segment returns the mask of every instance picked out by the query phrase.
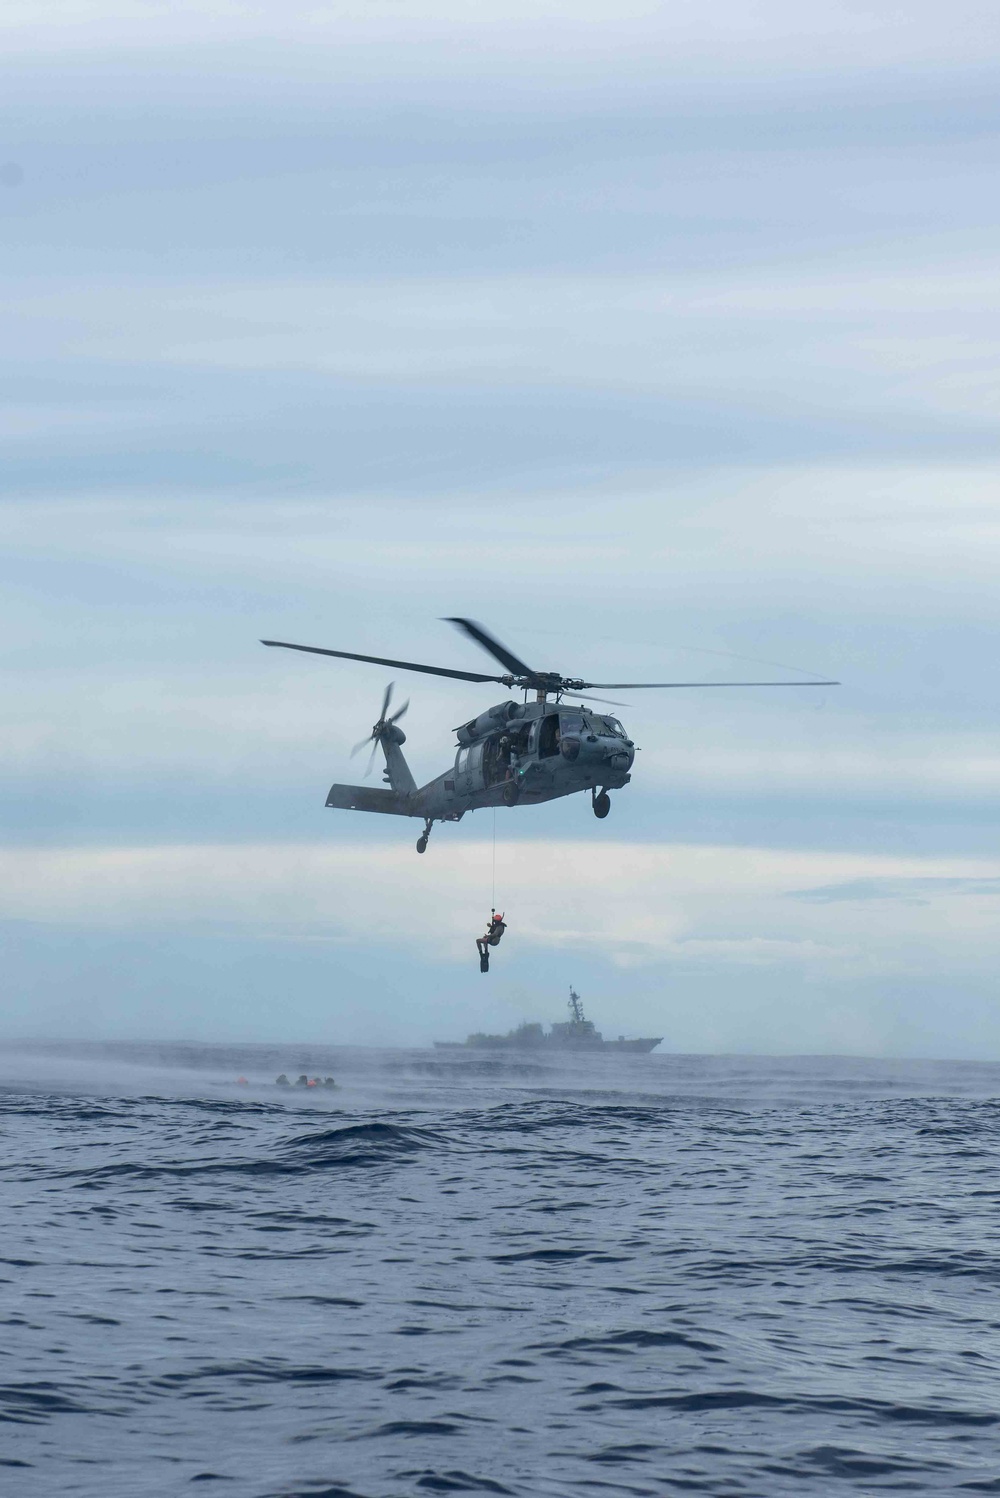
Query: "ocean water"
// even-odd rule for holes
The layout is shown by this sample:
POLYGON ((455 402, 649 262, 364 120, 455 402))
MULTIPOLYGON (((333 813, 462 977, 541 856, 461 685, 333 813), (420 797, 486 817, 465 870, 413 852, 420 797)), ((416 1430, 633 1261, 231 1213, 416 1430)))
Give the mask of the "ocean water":
POLYGON ((443 1493, 535 1495, 807 1495, 1000 1491, 1000 1067, 964 1064, 650 1056, 561 1063, 463 1054, 208 1047, 7 1047, 0 1062, 0 1489, 7 1497, 208 1494, 376 1498, 443 1493), (343 1086, 334 1094, 282 1094, 266 1084, 279 1070, 333 1072, 343 1086))

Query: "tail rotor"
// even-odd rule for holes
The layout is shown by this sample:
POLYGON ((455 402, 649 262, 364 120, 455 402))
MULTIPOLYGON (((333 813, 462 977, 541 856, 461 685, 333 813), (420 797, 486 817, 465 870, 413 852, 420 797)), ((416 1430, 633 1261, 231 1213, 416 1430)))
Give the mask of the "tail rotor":
POLYGON ((385 690, 379 719, 373 726, 370 734, 354 746, 351 752, 352 758, 370 743, 372 748, 367 767, 364 773, 365 778, 369 777, 378 747, 384 736, 388 735, 396 742, 402 742, 404 738, 401 730, 392 731, 397 721, 405 715, 409 706, 409 698, 391 716, 387 716, 395 683, 390 681, 385 690))

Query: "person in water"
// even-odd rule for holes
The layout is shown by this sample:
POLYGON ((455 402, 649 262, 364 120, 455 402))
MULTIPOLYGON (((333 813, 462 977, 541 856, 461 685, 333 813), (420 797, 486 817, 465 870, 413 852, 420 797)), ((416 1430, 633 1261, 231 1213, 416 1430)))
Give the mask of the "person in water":
POLYGON ((483 974, 489 971, 489 948, 498 946, 506 927, 503 913, 497 913, 493 911, 484 936, 476 939, 476 943, 480 958, 480 969, 483 974))

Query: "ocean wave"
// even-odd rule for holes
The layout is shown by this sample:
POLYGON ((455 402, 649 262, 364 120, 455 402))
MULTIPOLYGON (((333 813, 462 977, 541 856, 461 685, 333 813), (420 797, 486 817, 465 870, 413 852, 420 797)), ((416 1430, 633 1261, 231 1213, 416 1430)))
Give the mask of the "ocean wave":
POLYGON ((444 1136, 430 1131, 378 1122, 369 1122, 301 1134, 270 1146, 266 1153, 254 1156, 218 1155, 208 1159, 148 1161, 128 1159, 88 1167, 48 1168, 45 1173, 81 1187, 90 1187, 117 1181, 152 1181, 210 1176, 261 1178, 308 1174, 352 1167, 368 1168, 399 1163, 427 1148, 444 1148, 444 1136))
MULTIPOLYGON (((6 1487, 21 1498, 64 1492, 80 1498, 169 1498, 215 1488, 257 1498, 409 1498, 432 1492, 504 1493, 514 1498, 651 1498, 673 1492, 806 1498, 898 1492, 997 1492, 996 1183, 997 1106, 967 1097, 891 1097, 845 1096, 849 1062, 837 1062, 837 1095, 824 1100, 823 1063, 796 1062, 801 1079, 820 1069, 808 1097, 776 1100, 771 1079, 754 1100, 752 1058, 719 1065, 721 1079, 739 1073, 742 1097, 651 1097, 599 1086, 530 1095, 523 1077, 434 1089, 398 1067, 386 1096, 352 1097, 350 1083, 317 1109, 279 1098, 0 1098, 4 1151, 0 1190, 3 1383, 0 1400, 6 1487)), ((699 1088, 713 1068, 703 1057, 696 1066, 699 1088)))

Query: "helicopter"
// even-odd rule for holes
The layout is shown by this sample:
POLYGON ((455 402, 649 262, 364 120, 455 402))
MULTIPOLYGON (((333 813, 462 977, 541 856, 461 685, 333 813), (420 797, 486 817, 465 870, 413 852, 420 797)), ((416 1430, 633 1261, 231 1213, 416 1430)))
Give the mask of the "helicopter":
POLYGON ((327 808, 423 818, 424 828, 416 843, 417 853, 425 853, 434 822, 458 822, 468 812, 488 807, 530 805, 589 790, 594 816, 605 819, 611 810, 610 792, 628 785, 637 747, 619 720, 583 703, 564 702, 566 694, 590 694, 592 688, 619 690, 739 687, 835 686, 838 682, 821 680, 749 682, 634 682, 598 683, 531 668, 477 622, 462 617, 445 620, 457 627, 507 669, 501 676, 271 640, 260 641, 265 646, 388 666, 397 669, 479 683, 495 683, 523 692, 523 701, 508 700, 489 708, 456 729, 457 749, 454 765, 419 789, 401 751, 407 737, 398 724, 409 706, 408 700, 390 716, 393 682, 386 687, 380 714, 369 735, 353 748, 352 755, 372 743, 367 776, 379 747, 384 752, 386 789, 334 783, 325 802, 327 808))

